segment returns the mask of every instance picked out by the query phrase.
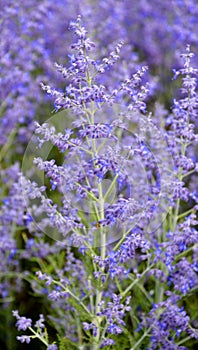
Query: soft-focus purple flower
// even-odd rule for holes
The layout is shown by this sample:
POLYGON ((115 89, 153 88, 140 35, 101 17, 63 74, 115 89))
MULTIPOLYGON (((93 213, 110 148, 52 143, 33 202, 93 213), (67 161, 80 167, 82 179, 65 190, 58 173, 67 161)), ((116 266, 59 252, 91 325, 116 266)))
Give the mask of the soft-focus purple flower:
POLYGON ((20 317, 18 313, 18 311, 13 311, 13 317, 14 315, 17 319, 16 325, 18 330, 24 330, 24 331, 28 329, 32 324, 32 320, 29 318, 23 317, 25 316, 20 317))
POLYGON ((29 344, 31 340, 31 337, 29 336, 23 335, 21 336, 17 336, 16 339, 22 343, 26 343, 29 344))
POLYGON ((54 344, 50 344, 52 345, 48 345, 47 350, 58 350, 58 347, 54 344))

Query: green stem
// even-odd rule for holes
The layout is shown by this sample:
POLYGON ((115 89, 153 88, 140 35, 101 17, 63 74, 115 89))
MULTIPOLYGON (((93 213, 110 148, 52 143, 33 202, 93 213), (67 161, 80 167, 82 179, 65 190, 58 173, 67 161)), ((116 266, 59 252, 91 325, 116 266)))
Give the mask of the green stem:
POLYGON ((91 316, 91 314, 89 310, 83 302, 74 294, 73 293, 70 289, 67 288, 60 282, 53 280, 53 283, 62 287, 63 289, 64 290, 71 295, 71 298, 72 296, 74 300, 75 299, 82 307, 86 312, 87 313, 91 316))
POLYGON ((47 346, 49 345, 42 336, 40 336, 37 332, 36 333, 32 327, 28 327, 28 328, 35 336, 37 338, 47 346))
POLYGON ((17 132, 16 129, 14 129, 9 136, 7 141, 5 145, 2 148, 0 152, 0 162, 3 159, 6 154, 13 143, 14 138, 17 132))
POLYGON ((117 251, 115 250, 119 249, 120 245, 124 242, 127 236, 130 232, 135 226, 135 223, 134 225, 130 227, 127 231, 127 232, 124 233, 123 236, 116 245, 113 249, 113 251, 117 251))
MULTIPOLYGON (((91 309, 92 313, 94 313, 94 304, 92 292, 91 292, 89 297, 90 301, 91 309)), ((88 278, 88 282, 89 290, 91 290, 91 280, 92 279, 88 278)))
POLYGON ((75 315, 75 318, 77 326, 78 339, 79 341, 78 348, 79 350, 83 350, 84 348, 84 346, 82 344, 82 332, 80 320, 78 316, 79 315, 75 315))
POLYGON ((177 256, 175 259, 175 261, 177 261, 181 259, 181 258, 185 256, 189 253, 195 248, 198 246, 197 244, 195 244, 188 249, 178 255, 177 256))
POLYGON ((191 338, 193 337, 189 336, 183 339, 179 342, 177 344, 179 347, 181 345, 189 340, 193 339, 191 338))
POLYGON ((68 145, 69 144, 73 146, 78 147, 78 148, 86 153, 91 155, 92 156, 93 156, 93 152, 90 151, 80 146, 76 145, 77 144, 70 142, 72 141, 68 141, 68 145))
POLYGON ((133 285, 136 285, 143 276, 150 270, 151 270, 154 265, 155 264, 151 265, 144 270, 144 271, 139 278, 136 278, 124 291, 120 294, 122 297, 122 298, 126 296, 129 291, 135 286, 133 285))
POLYGON ((177 220, 181 219, 181 218, 185 217, 191 213, 193 213, 194 212, 195 214, 195 210, 196 209, 193 208, 189 209, 189 210, 185 212, 180 214, 180 215, 177 216, 177 220))
MULTIPOLYGON (((106 233, 104 228, 102 227, 100 227, 100 237, 101 251, 100 255, 102 260, 104 260, 106 255, 106 233)), ((104 201, 102 188, 102 184, 100 182, 98 185, 99 194, 100 208, 100 214, 101 220, 104 219, 104 201)), ((100 305, 99 305, 102 299, 102 292, 101 290, 97 290, 96 293, 96 301, 95 312, 96 314, 100 312, 100 305)), ((96 339, 95 337, 96 343, 93 347, 93 350, 97 350, 99 348, 100 332, 100 326, 101 320, 98 319, 97 322, 98 329, 97 332, 96 339)))
POLYGON ((149 331, 150 333, 151 328, 149 328, 142 336, 138 341, 130 350, 135 350, 141 343, 144 339, 146 336, 147 338, 149 331))
POLYGON ((99 201, 94 195, 94 194, 84 188, 80 183, 76 182, 75 181, 75 185, 76 185, 83 189, 87 194, 90 198, 97 202, 99 201))
POLYGON ((109 190, 105 193, 104 200, 105 201, 107 199, 111 192, 113 188, 118 177, 118 173, 114 178, 112 182, 111 183, 111 184, 108 189, 109 190))
POLYGON ((104 337, 105 337, 105 335, 108 325, 106 321, 106 324, 104 328, 103 329, 102 333, 101 334, 101 338, 100 336, 101 339, 99 344, 97 348, 96 349, 100 348, 100 346, 104 337))

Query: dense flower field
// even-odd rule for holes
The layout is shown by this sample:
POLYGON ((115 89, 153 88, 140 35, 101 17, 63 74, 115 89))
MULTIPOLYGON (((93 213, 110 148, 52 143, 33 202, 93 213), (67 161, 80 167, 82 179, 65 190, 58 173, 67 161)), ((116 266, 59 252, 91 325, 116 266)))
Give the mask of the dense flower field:
POLYGON ((13 350, 32 349, 45 350, 111 350, 152 350, 156 349, 173 350, 198 349, 198 177, 198 138, 197 134, 198 124, 198 2, 194 0, 173 0, 161 2, 157 0, 64 0, 60 1, 44 0, 1 0, 0 87, 0 172, 1 176, 0 199, 0 257, 1 261, 0 280, 0 349, 13 350))

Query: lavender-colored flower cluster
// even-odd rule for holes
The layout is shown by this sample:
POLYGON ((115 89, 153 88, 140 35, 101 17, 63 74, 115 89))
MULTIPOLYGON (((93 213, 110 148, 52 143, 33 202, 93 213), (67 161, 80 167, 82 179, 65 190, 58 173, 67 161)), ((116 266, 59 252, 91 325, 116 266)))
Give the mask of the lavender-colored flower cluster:
POLYGON ((196 50, 198 39, 196 24, 198 6, 195 0, 162 2, 145 0, 133 1, 55 1, 50 0, 17 2, 10 0, 1 4, 2 11, 0 24, 2 32, 1 53, 0 159, 1 163, 0 250, 1 265, 0 280, 0 295, 2 303, 2 334, 6 334, 5 340, 0 336, 0 343, 4 349, 18 349, 18 344, 31 348, 36 338, 38 348, 47 350, 78 349, 83 350, 116 349, 195 349, 198 343, 197 293, 198 283, 198 189, 197 173, 198 169, 197 144, 198 112, 196 50), (16 318, 16 331, 9 326, 14 323, 12 316, 16 318))

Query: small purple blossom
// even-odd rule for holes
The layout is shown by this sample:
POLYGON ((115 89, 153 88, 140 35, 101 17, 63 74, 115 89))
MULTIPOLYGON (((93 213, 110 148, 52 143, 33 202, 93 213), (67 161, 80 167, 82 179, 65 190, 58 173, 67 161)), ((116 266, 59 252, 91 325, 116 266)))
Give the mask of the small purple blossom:
POLYGON ((35 327, 41 329, 45 327, 44 322, 45 320, 43 315, 41 314, 39 315, 39 319, 37 322, 36 320, 35 327))
POLYGON ((32 324, 32 320, 29 318, 23 317, 25 316, 20 317, 17 310, 15 311, 13 311, 13 317, 14 315, 17 319, 16 326, 18 330, 24 330, 24 331, 28 329, 32 324))
POLYGON ((49 345, 48 344, 47 350, 58 350, 58 349, 57 345, 53 344, 49 345))
POLYGON ((26 343, 29 344, 31 340, 31 337, 29 336, 23 335, 21 336, 17 336, 16 339, 22 343, 26 343))

